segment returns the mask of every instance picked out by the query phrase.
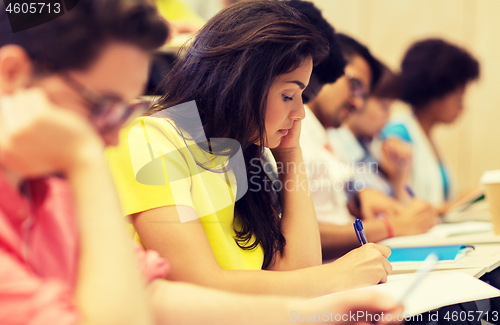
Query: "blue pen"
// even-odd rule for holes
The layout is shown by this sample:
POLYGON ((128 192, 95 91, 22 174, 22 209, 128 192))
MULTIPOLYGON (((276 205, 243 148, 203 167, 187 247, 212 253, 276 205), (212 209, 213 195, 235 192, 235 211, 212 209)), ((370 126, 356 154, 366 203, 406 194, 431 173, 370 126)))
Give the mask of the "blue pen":
POLYGON ((361 220, 360 219, 356 219, 356 220, 353 224, 358 240, 359 241, 361 245, 367 244, 368 243, 361 220))
POLYGON ((415 196, 414 192, 412 190, 409 185, 406 185, 405 188, 407 192, 410 196, 412 198, 416 197, 415 196))
POLYGON ((354 221, 353 225, 355 232, 357 238, 360 244, 363 245, 363 242, 360 236, 356 226, 356 224, 354 221))

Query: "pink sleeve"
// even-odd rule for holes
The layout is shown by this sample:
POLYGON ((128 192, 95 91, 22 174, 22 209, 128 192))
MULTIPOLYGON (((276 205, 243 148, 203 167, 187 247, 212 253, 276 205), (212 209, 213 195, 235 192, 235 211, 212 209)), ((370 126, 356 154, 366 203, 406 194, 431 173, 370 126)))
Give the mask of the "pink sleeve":
POLYGON ((70 288, 66 285, 56 280, 45 280, 40 278, 30 271, 19 261, 10 255, 2 249, 0 249, 0 324, 5 325, 16 325, 20 324, 41 325, 62 325, 77 324, 79 319, 70 288))
POLYGON ((158 278, 165 278, 169 270, 169 266, 165 259, 162 258, 156 251, 152 250, 146 250, 141 246, 137 243, 133 242, 140 268, 145 279, 147 284, 158 278))

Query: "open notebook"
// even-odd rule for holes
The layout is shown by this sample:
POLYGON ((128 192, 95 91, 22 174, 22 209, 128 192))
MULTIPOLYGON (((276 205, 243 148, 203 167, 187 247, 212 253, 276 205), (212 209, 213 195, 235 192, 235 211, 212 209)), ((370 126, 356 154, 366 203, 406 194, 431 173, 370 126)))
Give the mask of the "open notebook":
MULTIPOLYGON (((404 314, 414 315, 432 310, 449 305, 465 302, 490 298, 500 296, 500 290, 499 290, 468 274, 456 271, 444 272, 431 273, 427 275, 413 292, 405 300, 404 306, 405 306, 404 314)), ((374 290, 391 297, 399 301, 413 281, 415 274, 406 274, 402 275, 395 275, 389 276, 388 283, 352 290, 357 292, 361 295, 368 290, 374 290)), ((326 297, 340 293, 333 293, 333 294, 320 297, 313 299, 323 299, 326 297)))

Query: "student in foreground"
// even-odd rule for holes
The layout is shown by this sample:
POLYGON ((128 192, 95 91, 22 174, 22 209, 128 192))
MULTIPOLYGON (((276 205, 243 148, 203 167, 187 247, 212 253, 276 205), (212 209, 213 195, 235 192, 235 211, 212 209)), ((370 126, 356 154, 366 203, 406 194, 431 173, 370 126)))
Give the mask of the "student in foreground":
MULTIPOLYGON (((162 279, 168 271, 168 264, 154 252, 134 249, 127 235, 118 203, 103 155, 104 146, 116 144, 120 127, 130 116, 142 112, 143 104, 129 104, 143 92, 147 76, 150 51, 164 43, 168 30, 153 8, 144 1, 104 0, 82 0, 68 13, 48 23, 13 34, 3 6, 0 14, 0 161, 0 323, 5 325, 22 324, 101 324, 105 325, 142 324, 289 324, 291 311, 304 314, 329 311, 335 314, 358 310, 400 314, 403 309, 389 299, 374 293, 369 297, 359 297, 351 293, 335 297, 322 304, 290 298, 245 296, 219 292, 182 283, 171 283, 162 279)), ((316 324, 331 322, 317 320, 316 324)))
POLYGON ((246 293, 299 295, 310 297, 385 282, 392 268, 387 260, 390 249, 370 243, 329 264, 322 265, 320 239, 313 205, 308 191, 306 176, 301 167, 279 175, 280 184, 286 186, 279 197, 262 168, 260 158, 265 147, 271 148, 277 161, 298 166, 302 165, 302 151, 299 145, 300 126, 305 114, 301 96, 309 81, 313 65, 328 53, 328 44, 320 33, 295 10, 280 2, 268 1, 250 1, 230 6, 211 19, 200 31, 165 80, 164 94, 151 116, 137 120, 121 136, 120 146, 110 152, 111 166, 126 214, 132 216, 132 222, 144 246, 156 250, 172 264, 168 279, 187 281, 210 287, 246 293), (232 157, 237 157, 242 152, 241 164, 231 162, 232 157), (237 147, 230 147, 233 142, 240 143, 237 147), (245 180, 249 181, 245 195, 245 180), (197 108, 192 109, 194 99, 197 108))

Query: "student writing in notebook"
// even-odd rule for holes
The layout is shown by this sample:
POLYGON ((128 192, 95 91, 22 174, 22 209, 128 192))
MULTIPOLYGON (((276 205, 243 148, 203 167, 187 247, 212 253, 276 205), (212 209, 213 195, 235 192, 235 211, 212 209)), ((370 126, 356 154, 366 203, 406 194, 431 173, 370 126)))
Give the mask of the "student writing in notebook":
POLYGON ((366 310, 402 313, 401 307, 377 294, 362 300, 351 294, 319 304, 289 298, 255 297, 222 293, 181 283, 170 283, 162 279, 168 271, 168 264, 155 253, 137 248, 135 252, 125 229, 119 206, 103 155, 104 146, 117 143, 119 129, 129 116, 139 112, 145 105, 129 103, 142 92, 147 79, 149 52, 162 44, 167 36, 167 28, 151 6, 142 1, 104 0, 82 1, 68 13, 45 24, 14 34, 2 6, 0 15, 0 162, 0 324, 103 324, 107 325, 170 324, 288 324, 291 310, 303 313, 319 313, 326 310, 334 313, 344 313, 350 310, 366 310))
POLYGON ((372 244, 366 245, 329 264, 322 265, 320 239, 313 205, 308 192, 306 176, 301 167, 279 174, 281 184, 286 185, 279 197, 263 170, 259 159, 265 147, 271 148, 277 161, 290 165, 301 166, 302 158, 299 137, 304 111, 301 95, 308 84, 313 65, 328 53, 328 44, 320 33, 296 11, 283 3, 270 1, 240 2, 220 12, 203 27, 165 80, 164 94, 151 116, 138 120, 122 135, 120 146, 110 152, 111 166, 127 214, 132 216, 133 225, 145 247, 154 249, 171 262, 170 279, 187 281, 215 288, 241 292, 314 296, 350 288, 385 282, 391 267, 386 258, 391 253, 388 248, 372 244), (243 166, 229 163, 242 150, 243 166), (242 175, 248 182, 248 189, 243 196, 244 182, 235 182, 242 175), (188 101, 196 102, 197 109, 190 111, 188 101), (235 139, 240 145, 232 148, 231 142, 222 139, 235 139))

